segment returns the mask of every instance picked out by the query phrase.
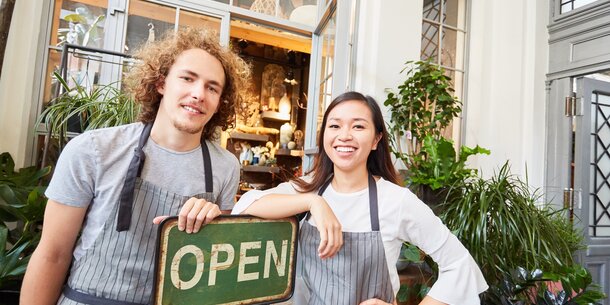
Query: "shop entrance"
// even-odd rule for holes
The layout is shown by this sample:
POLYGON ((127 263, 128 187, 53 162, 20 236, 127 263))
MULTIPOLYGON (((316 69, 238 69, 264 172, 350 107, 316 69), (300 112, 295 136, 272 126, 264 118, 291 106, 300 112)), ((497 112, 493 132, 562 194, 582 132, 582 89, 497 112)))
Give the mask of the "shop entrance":
MULTIPOLYGON (((566 99, 567 110, 573 114, 571 155, 573 159, 570 177, 570 182, 574 191, 569 194, 568 203, 569 215, 575 227, 583 232, 586 248, 578 254, 579 261, 591 272, 594 282, 600 285, 604 293, 609 294, 610 273, 607 271, 610 266, 610 70, 574 78, 572 83, 576 90, 572 96, 566 99)), ((604 300, 604 304, 608 304, 608 300, 604 300)))

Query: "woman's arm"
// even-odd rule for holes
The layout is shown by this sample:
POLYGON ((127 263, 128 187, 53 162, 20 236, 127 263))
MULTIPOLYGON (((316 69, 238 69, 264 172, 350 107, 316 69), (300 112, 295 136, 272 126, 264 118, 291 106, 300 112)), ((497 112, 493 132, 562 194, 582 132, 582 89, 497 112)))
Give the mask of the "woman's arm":
MULTIPOLYGON (((325 200, 319 195, 311 193, 283 194, 279 194, 269 193, 255 200, 241 213, 271 219, 275 219, 287 217, 309 211, 315 222, 317 228, 320 234, 321 242, 318 249, 319 258, 328 258, 334 256, 339 250, 343 244, 342 227, 332 210, 325 200)), ((246 196, 245 200, 248 200, 246 196)))
MULTIPOLYGON (((435 300, 423 300, 425 302, 440 301, 450 304, 471 305, 480 303, 479 294, 487 289, 487 284, 478 266, 468 251, 461 243, 431 210, 431 209, 409 192, 405 197, 405 202, 401 206, 400 216, 401 222, 399 226, 400 238, 417 246, 434 260, 438 264, 439 276, 427 295, 435 300)), ((437 303, 421 303, 425 304, 439 304, 437 303)))

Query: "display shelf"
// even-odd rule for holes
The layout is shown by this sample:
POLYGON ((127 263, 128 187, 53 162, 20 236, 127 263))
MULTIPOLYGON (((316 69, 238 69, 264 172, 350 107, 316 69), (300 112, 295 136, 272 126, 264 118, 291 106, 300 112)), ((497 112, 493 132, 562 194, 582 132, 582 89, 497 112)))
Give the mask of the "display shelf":
POLYGON ((243 140, 250 141, 256 141, 265 142, 269 141, 269 135, 265 135, 246 133, 234 131, 233 131, 228 135, 233 139, 243 140))
POLYGON ((279 173, 280 169, 279 167, 273 166, 267 166, 249 165, 244 165, 243 167, 242 165, 242 170, 246 172, 254 172, 273 173, 279 173))
POLYGON ((304 154, 303 150, 298 150, 282 149, 278 149, 275 153, 276 156, 287 156, 302 157, 304 154))
POLYGON ((261 118, 280 122, 285 122, 290 121, 290 114, 285 114, 274 111, 263 111, 261 114, 261 118))

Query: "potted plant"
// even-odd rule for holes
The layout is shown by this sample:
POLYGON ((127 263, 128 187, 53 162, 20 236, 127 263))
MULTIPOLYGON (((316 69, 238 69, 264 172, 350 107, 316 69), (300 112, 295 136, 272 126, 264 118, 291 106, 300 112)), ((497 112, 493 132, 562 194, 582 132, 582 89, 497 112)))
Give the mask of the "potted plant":
POLYGON ((422 200, 433 207, 443 201, 449 187, 456 182, 464 179, 475 174, 476 170, 467 168, 465 163, 469 156, 477 154, 489 154, 489 151, 478 146, 471 148, 462 146, 457 155, 453 142, 442 137, 447 128, 461 111, 461 103, 453 94, 454 90, 451 84, 451 78, 446 75, 444 69, 427 61, 421 61, 415 62, 409 61, 406 68, 402 72, 406 70, 407 78, 403 84, 399 85, 397 93, 389 93, 384 104, 390 108, 392 124, 389 129, 393 137, 391 141, 392 151, 397 159, 402 161, 408 170, 405 181, 422 200), (406 149, 400 144, 406 142, 406 149))
POLYGON ((522 267, 518 267, 510 273, 504 273, 502 282, 497 286, 492 286, 485 294, 482 301, 483 305, 493 305, 497 304, 508 305, 566 305, 589 304, 597 304, 607 297, 599 289, 597 285, 593 284, 591 275, 586 269, 578 265, 563 268, 560 273, 548 273, 538 269, 529 271, 522 267))
MULTIPOLYGON (((46 125, 48 135, 57 141, 58 149, 61 150, 66 141, 68 132, 78 133, 94 129, 121 125, 136 122, 140 107, 128 94, 121 92, 116 83, 105 85, 99 85, 89 90, 78 83, 72 87, 55 71, 54 76, 63 89, 63 93, 53 99, 37 119, 35 127, 42 123, 46 125)), ((50 141, 46 141, 45 145, 50 145, 50 141)), ((44 151, 48 151, 48 146, 44 151)))
POLYGON ((437 140, 441 138, 445 130, 453 121, 461 111, 461 103, 454 95, 450 77, 446 75, 444 69, 428 61, 407 61, 406 66, 400 73, 406 72, 407 79, 398 86, 398 93, 389 93, 384 105, 390 108, 392 125, 389 130, 396 136, 396 147, 407 167, 413 163, 413 159, 421 150, 423 140, 427 135, 437 140), (406 149, 402 149, 401 140, 402 136, 406 141, 406 149))
POLYGON ((42 221, 46 204, 46 199, 43 194, 45 187, 39 185, 39 181, 51 172, 49 167, 41 169, 34 167, 28 167, 15 171, 13 158, 7 153, 1 153, 0 158, 0 297, 5 302, 17 304, 20 287, 28 261, 40 238, 42 221))
POLYGON ((490 151, 479 146, 472 148, 465 146, 461 146, 458 154, 456 154, 453 141, 443 138, 435 139, 431 136, 426 136, 423 141, 420 153, 412 157, 412 165, 406 178, 407 185, 416 186, 416 190, 420 198, 437 212, 441 212, 439 208, 441 203, 445 201, 449 188, 455 184, 460 183, 468 178, 476 176, 477 170, 466 167, 466 161, 470 156, 478 154, 490 154, 490 151))
POLYGON ((560 272, 564 267, 574 265, 573 253, 582 247, 582 237, 572 227, 561 211, 555 211, 548 208, 540 208, 536 205, 541 197, 536 191, 532 191, 527 183, 516 176, 510 174, 510 167, 507 161, 489 180, 477 177, 468 179, 451 188, 441 218, 448 227, 461 241, 479 265, 489 285, 498 285, 502 280, 504 274, 520 266, 528 270, 541 269, 547 272, 560 272))

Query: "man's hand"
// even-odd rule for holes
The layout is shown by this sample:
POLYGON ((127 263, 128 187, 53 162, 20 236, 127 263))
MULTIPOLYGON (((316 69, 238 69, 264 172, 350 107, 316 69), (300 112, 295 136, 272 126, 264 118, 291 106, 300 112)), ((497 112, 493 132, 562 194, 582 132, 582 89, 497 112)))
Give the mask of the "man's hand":
POLYGON ((316 200, 311 201, 310 212, 319 231, 321 241, 318 249, 319 257, 323 259, 332 257, 339 251, 343 244, 342 227, 332 210, 321 196, 316 196, 316 200))
MULTIPOLYGON (((219 207, 215 204, 202 199, 195 198, 193 197, 188 200, 181 209, 178 216, 178 229, 187 233, 197 233, 203 225, 210 223, 215 218, 221 214, 219 207)), ((158 224, 169 216, 158 216, 153 219, 153 224, 158 224)))

